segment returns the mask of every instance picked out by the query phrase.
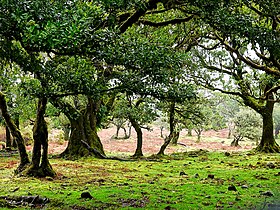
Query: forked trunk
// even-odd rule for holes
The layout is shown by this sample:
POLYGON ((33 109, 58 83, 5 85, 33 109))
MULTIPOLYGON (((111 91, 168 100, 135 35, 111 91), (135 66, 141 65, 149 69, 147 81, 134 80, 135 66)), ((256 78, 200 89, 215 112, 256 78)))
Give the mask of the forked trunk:
POLYGON ((90 147, 95 149, 95 150, 102 155, 94 154, 98 157, 104 155, 105 155, 104 149, 102 144, 97 134, 97 114, 99 110, 100 106, 100 101, 94 102, 90 97, 86 108, 79 111, 69 104, 62 101, 58 100, 52 102, 55 106, 62 110, 69 120, 71 125, 71 132, 67 148, 65 150, 61 155, 63 157, 73 159, 85 156, 94 155, 82 144, 81 140, 82 141, 86 142, 90 147))
POLYGON ((48 131, 46 122, 44 118, 45 113, 47 105, 47 99, 43 97, 39 99, 38 103, 37 112, 35 123, 33 129, 33 135, 34 143, 32 155, 32 159, 31 166, 23 173, 25 173, 30 176, 39 177, 44 177, 48 176, 52 177, 56 176, 56 174, 49 162, 48 157, 48 131))
POLYGON ((71 134, 70 136, 68 145, 64 152, 60 155, 63 157, 69 158, 71 159, 86 156, 92 155, 92 154, 87 148, 82 145, 81 140, 85 141, 91 148, 95 148, 97 150, 102 154, 105 155, 104 151, 103 146, 97 134, 97 133, 96 129, 92 129, 89 121, 87 118, 86 113, 82 113, 80 116, 75 119, 68 119, 70 120, 71 128, 71 134))
POLYGON ((164 142, 160 149, 160 151, 156 154, 160 156, 165 154, 164 153, 165 150, 172 140, 172 139, 177 138, 177 137, 173 135, 178 135, 178 133, 174 132, 171 133, 171 131, 168 136, 164 139, 164 142))
POLYGON ((234 139, 231 143, 231 146, 236 147, 240 147, 239 142, 240 141, 244 138, 240 135, 234 135, 234 139))
POLYGON ((2 115, 5 120, 5 122, 9 129, 12 135, 17 142, 18 149, 20 157, 20 164, 16 170, 15 173, 19 173, 23 171, 29 164, 30 163, 26 149, 23 138, 20 131, 19 130, 16 125, 11 118, 10 114, 8 112, 7 105, 4 94, 1 91, 0 94, 0 107, 2 114, 2 115))

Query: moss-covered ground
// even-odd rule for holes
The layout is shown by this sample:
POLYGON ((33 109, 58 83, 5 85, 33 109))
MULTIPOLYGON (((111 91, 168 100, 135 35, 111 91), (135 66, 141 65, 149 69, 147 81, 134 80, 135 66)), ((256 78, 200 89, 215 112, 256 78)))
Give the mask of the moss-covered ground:
POLYGON ((14 176, 13 172, 18 163, 18 157, 14 155, 10 157, 0 157, 0 209, 6 209, 10 208, 25 209, 33 208, 29 204, 23 202, 19 205, 11 201, 7 202, 3 197, 7 196, 10 198, 18 196, 39 196, 51 200, 42 209, 136 209, 140 208, 147 209, 272 209, 280 209, 280 154, 266 154, 234 153, 228 154, 199 151, 195 152, 176 154, 159 158, 143 159, 135 161, 101 160, 93 158, 86 158, 73 161, 51 158, 50 161, 58 176, 54 179, 49 177, 43 178, 31 178, 14 176), (88 192, 94 198, 81 198, 81 193, 88 192))

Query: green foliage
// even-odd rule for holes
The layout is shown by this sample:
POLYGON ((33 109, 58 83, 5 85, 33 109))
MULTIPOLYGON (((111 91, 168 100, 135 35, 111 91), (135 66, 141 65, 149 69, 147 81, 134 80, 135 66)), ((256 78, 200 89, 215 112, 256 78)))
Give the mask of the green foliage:
POLYGON ((235 126, 235 135, 238 135, 243 138, 243 137, 252 140, 258 141, 260 138, 262 134, 262 121, 260 115, 258 115, 255 111, 247 109, 241 109, 236 115, 234 119, 235 126))
POLYGON ((142 98, 138 96, 134 95, 129 95, 125 96, 124 94, 117 96, 112 114, 113 118, 115 118, 121 120, 128 120, 130 116, 132 118, 138 122, 140 126, 148 125, 153 122, 156 118, 157 116, 157 112, 154 106, 154 104, 151 98, 142 98), (140 100, 143 101, 138 104, 136 103, 140 100))
POLYGON ((62 51, 66 51, 72 49, 79 51, 91 40, 92 45, 96 44, 97 38, 93 32, 101 25, 104 19, 107 16, 102 7, 98 2, 87 3, 82 1, 53 1, 49 0, 45 1, 12 1, 2 0, 0 10, 0 21, 5 24, 1 24, 1 35, 12 37, 22 42, 23 46, 36 51, 50 51, 54 49, 59 49, 62 51), (13 27, 16 23, 17 27, 13 27))

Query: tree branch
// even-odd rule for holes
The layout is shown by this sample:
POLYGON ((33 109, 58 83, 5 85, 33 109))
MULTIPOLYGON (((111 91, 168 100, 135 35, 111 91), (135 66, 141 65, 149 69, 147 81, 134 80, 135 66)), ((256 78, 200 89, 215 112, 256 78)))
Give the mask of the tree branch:
POLYGON ((161 0, 151 0, 148 2, 140 8, 133 13, 119 28, 120 32, 123 33, 130 27, 135 23, 138 21, 141 16, 145 15, 146 12, 151 9, 157 8, 157 3, 161 2, 159 1, 161 0))
POLYGON ((224 39, 222 39, 217 33, 216 35, 217 39, 225 46, 228 51, 235 53, 238 58, 246 64, 253 68, 258 69, 264 71, 269 74, 274 75, 280 76, 280 71, 276 69, 270 68, 266 66, 262 65, 259 64, 254 62, 254 61, 247 57, 245 57, 239 53, 238 49, 236 49, 231 46, 227 43, 226 43, 224 39))
POLYGON ((148 25, 153 27, 157 27, 166 26, 172 24, 172 25, 177 24, 178 24, 190 21, 194 16, 195 15, 191 15, 191 16, 184 18, 178 18, 166 21, 158 22, 154 22, 147 20, 140 20, 137 22, 144 24, 144 25, 148 25))

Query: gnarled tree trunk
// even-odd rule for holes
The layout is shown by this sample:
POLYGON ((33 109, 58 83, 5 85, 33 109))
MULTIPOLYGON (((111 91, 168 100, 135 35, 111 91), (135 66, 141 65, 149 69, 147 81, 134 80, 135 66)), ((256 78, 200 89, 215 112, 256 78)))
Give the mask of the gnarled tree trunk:
POLYGON ((10 114, 8 112, 7 105, 4 94, 1 91, 0 94, 0 107, 2 114, 2 115, 5 120, 5 122, 14 138, 15 140, 16 138, 19 153, 20 157, 20 164, 16 170, 15 173, 19 173, 23 171, 29 164, 30 163, 26 149, 24 142, 24 140, 21 134, 21 133, 11 118, 10 114))
MULTIPOLYGON (((63 157, 72 159, 81 157, 85 156, 94 155, 82 144, 81 140, 82 141, 86 142, 89 146, 102 155, 105 155, 104 149, 102 144, 97 134, 97 122, 98 124, 97 115, 101 104, 100 100, 94 101, 90 98, 88 98, 88 103, 86 108, 80 110, 80 111, 75 108, 68 103, 64 102, 60 100, 53 100, 52 103, 64 113, 68 118, 70 122, 71 128, 71 134, 69 140, 68 145, 64 152, 60 155, 63 157)), ((101 156, 98 154, 93 154, 97 157, 101 156)))
POLYGON ((274 137, 273 120, 273 113, 274 103, 275 102, 267 100, 266 105, 260 112, 261 115, 263 120, 263 124, 262 137, 259 145, 257 146, 256 151, 270 153, 278 153, 280 152, 280 148, 278 144, 276 142, 274 137))
POLYGON ((45 113, 47 105, 47 98, 43 97, 44 98, 39 98, 35 123, 33 129, 33 137, 34 141, 31 166, 29 168, 28 167, 24 173, 30 176, 39 177, 44 177, 48 176, 52 177, 56 176, 56 174, 49 162, 48 157, 48 131, 46 122, 44 118, 45 113))

